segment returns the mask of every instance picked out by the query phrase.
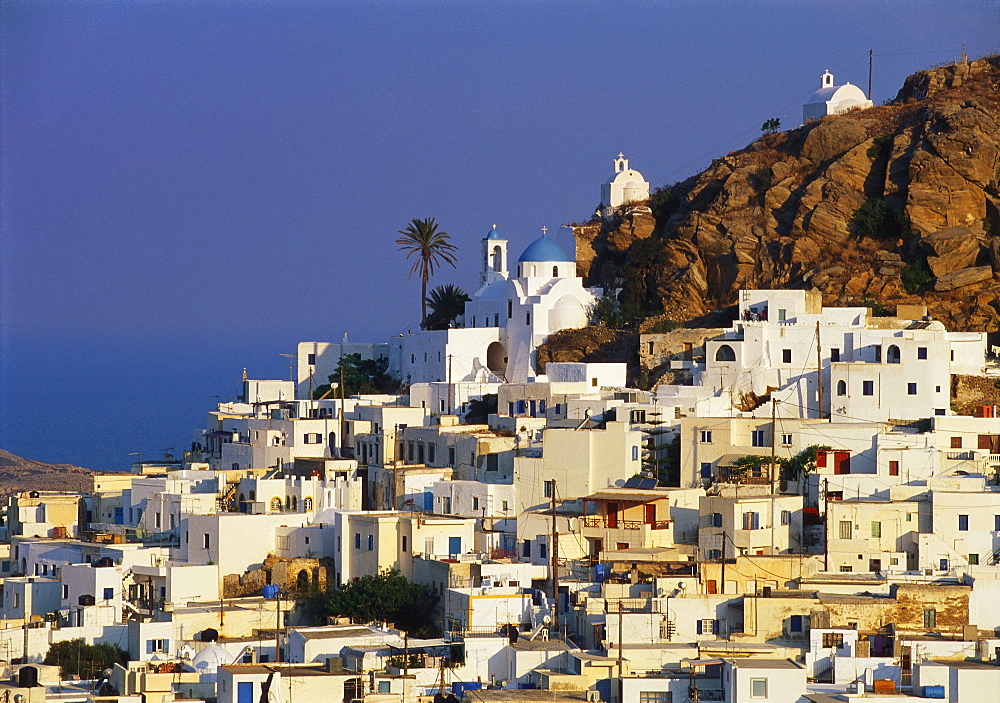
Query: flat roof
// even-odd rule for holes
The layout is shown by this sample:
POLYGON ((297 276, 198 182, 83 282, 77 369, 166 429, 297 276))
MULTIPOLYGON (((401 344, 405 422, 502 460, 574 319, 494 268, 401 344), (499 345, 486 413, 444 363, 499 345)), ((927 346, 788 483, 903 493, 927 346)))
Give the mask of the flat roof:
POLYGON ((796 670, 803 669, 803 666, 789 659, 744 658, 740 659, 727 659, 726 661, 736 668, 778 669, 791 669, 796 670))
POLYGON ((321 666, 309 666, 300 664, 291 666, 263 665, 258 664, 233 664, 219 667, 234 674, 242 674, 265 675, 272 673, 279 673, 298 676, 322 676, 345 675, 341 673, 332 674, 321 666))
POLYGON ((475 699, 484 703, 506 701, 547 701, 560 700, 587 701, 586 694, 581 692, 539 689, 496 689, 492 690, 480 689, 471 694, 475 699))

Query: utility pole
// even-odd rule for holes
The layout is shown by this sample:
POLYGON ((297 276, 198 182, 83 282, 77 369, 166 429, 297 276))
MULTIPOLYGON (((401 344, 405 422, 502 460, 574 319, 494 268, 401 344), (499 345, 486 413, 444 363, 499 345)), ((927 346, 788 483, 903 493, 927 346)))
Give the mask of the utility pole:
POLYGON ((872 98, 872 72, 873 54, 873 50, 869 48, 868 56, 869 54, 869 61, 868 84, 868 99, 871 100, 872 98))
POLYGON ((345 381, 343 359, 343 352, 341 346, 341 352, 339 364, 340 376, 340 419, 340 436, 339 440, 340 452, 339 450, 340 458, 344 458, 345 453, 344 448, 345 419, 344 415, 345 399, 345 381))
POLYGON ((772 493, 777 493, 776 486, 777 475, 776 460, 776 435, 777 431, 776 416, 776 409, 777 401, 774 397, 772 391, 771 404, 771 446, 770 465, 769 470, 772 493))
POLYGON ((817 319, 816 326, 817 369, 818 406, 818 415, 819 419, 824 419, 824 400, 823 383, 822 358, 820 342, 820 324, 817 319))
POLYGON ((722 533, 721 558, 720 593, 725 594, 726 572, 726 551, 727 533, 724 529, 722 533))
POLYGON ((448 413, 451 414, 453 410, 453 398, 452 375, 452 361, 453 355, 448 353, 448 372, 447 376, 448 384, 448 413))
POLYGON ((276 597, 276 619, 275 642, 275 661, 276 663, 281 661, 280 650, 281 615, 281 600, 280 587, 276 597))
POLYGON ((559 634, 559 610, 558 606, 559 588, 558 584, 559 578, 558 570, 559 566, 558 557, 558 532, 556 506, 556 482, 553 478, 551 485, 551 500, 550 505, 552 516, 550 547, 550 565, 552 588, 552 634, 557 638, 559 634))
POLYGON ((618 639, 617 656, 618 678, 619 682, 618 691, 618 701, 621 703, 623 699, 623 630, 622 603, 620 598, 617 602, 618 608, 618 639))
POLYGON ((824 518, 824 571, 829 571, 829 554, 828 549, 830 525, 829 504, 828 479, 824 478, 823 483, 824 518))

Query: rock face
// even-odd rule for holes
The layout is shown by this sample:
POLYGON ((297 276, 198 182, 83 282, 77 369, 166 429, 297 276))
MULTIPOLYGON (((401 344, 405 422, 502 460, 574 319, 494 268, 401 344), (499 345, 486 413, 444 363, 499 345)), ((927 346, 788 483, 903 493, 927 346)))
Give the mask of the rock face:
POLYGON ((17 456, 4 450, 0 450, 0 495, 9 495, 25 491, 93 491, 93 473, 88 469, 66 464, 49 464, 17 456))
POLYGON ((827 305, 927 303, 930 313, 956 329, 984 329, 1000 322, 1000 284, 993 274, 1000 271, 1000 57, 991 57, 913 74, 890 104, 828 117, 781 134, 767 135, 743 149, 716 160, 705 172, 652 195, 649 208, 633 208, 611 222, 596 221, 575 227, 578 266, 589 284, 624 289, 623 296, 644 301, 645 309, 685 322, 734 303, 740 288, 811 288, 821 290, 827 305))

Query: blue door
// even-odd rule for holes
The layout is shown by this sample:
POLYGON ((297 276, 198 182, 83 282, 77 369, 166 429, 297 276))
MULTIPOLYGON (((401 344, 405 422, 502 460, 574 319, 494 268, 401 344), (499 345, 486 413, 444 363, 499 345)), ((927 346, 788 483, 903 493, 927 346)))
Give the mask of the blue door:
POLYGON ((457 555, 462 553, 461 545, 461 537, 449 537, 449 555, 457 555))
POLYGON ((237 682, 237 703, 253 703, 253 682, 237 682))
POLYGON ((433 493, 429 491, 425 491, 423 494, 423 504, 424 510, 429 512, 433 512, 433 493))
POLYGON ((123 507, 115 507, 113 514, 113 524, 118 524, 116 525, 124 524, 124 511, 123 507))

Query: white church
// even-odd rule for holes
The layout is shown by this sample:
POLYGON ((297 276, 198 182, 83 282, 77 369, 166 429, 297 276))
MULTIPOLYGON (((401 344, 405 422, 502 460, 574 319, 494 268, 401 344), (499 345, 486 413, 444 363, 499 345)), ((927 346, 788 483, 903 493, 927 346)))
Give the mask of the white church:
MULTIPOLYGON (((496 384, 506 382, 523 382, 537 378, 535 350, 548 336, 562 329, 584 327, 587 323, 589 310, 601 293, 600 289, 586 289, 577 273, 575 259, 564 251, 546 232, 523 250, 511 271, 508 253, 508 241, 494 226, 481 241, 482 248, 480 286, 465 307, 464 321, 456 328, 434 331, 414 331, 389 340, 389 371, 408 384, 438 383, 496 384)), ((449 405, 459 404, 456 396, 449 405)))
POLYGON ((862 109, 872 107, 873 103, 858 86, 849 83, 834 85, 834 75, 826 70, 821 77, 821 87, 812 95, 807 103, 803 104, 803 124, 829 115, 840 114, 855 108, 862 109))

